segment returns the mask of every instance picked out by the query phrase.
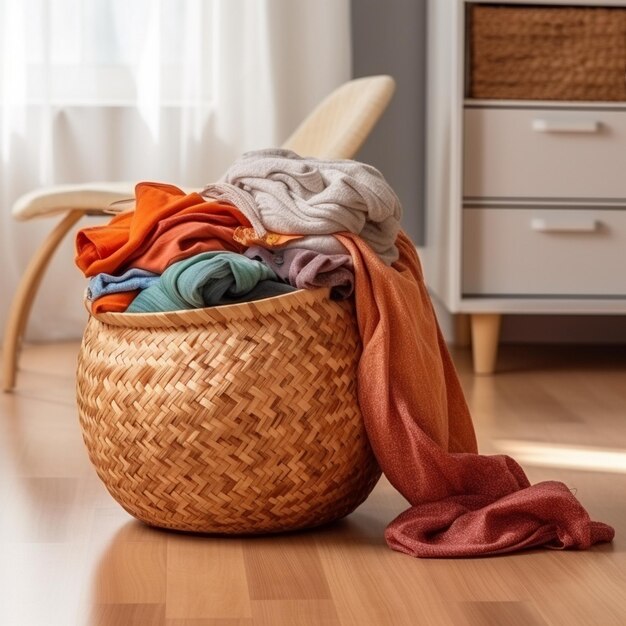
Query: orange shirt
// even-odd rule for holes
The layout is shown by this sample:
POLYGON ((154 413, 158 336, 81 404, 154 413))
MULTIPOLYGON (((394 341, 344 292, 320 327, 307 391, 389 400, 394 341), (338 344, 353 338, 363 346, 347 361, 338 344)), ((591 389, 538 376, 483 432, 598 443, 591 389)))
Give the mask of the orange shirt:
MULTIPOLYGON (((237 227, 250 227, 249 221, 231 204, 214 200, 207 201, 196 193, 187 194, 173 185, 143 182, 136 186, 136 210, 116 216, 106 225, 81 229, 76 235, 76 264, 87 277, 102 273, 118 274, 120 269, 130 267, 142 267, 160 273, 174 260, 184 258, 176 244, 176 238, 168 234, 167 219, 174 218, 172 226, 197 221, 197 215, 202 214, 202 227, 198 230, 201 241, 211 250, 222 249, 237 252, 243 251, 243 247, 232 239, 232 234, 237 227), (141 255, 152 249, 149 268, 141 265, 141 255), (165 245, 159 246, 159 239, 165 245)), ((179 230, 189 240, 189 228, 179 230)), ((190 245, 191 251, 188 256, 202 250, 190 245)))

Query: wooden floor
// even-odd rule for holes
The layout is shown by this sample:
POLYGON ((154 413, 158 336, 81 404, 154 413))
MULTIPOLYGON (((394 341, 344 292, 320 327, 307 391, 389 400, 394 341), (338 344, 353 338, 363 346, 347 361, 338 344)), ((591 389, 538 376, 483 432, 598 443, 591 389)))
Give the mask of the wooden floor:
POLYGON ((76 344, 28 347, 22 356, 17 393, 0 396, 0 622, 1 626, 150 625, 184 626, 427 625, 625 625, 626 616, 626 349, 592 348, 503 347, 500 357, 500 373, 494 377, 472 377, 467 352, 455 353, 483 452, 511 452, 522 461, 532 481, 559 479, 572 486, 593 517, 615 525, 616 542, 585 552, 532 551, 512 556, 464 560, 418 560, 389 550, 383 540, 384 525, 406 507, 402 498, 382 481, 365 504, 347 519, 322 530, 269 538, 231 539, 193 537, 151 529, 130 518, 110 497, 91 470, 82 442, 74 404, 73 375, 76 344))

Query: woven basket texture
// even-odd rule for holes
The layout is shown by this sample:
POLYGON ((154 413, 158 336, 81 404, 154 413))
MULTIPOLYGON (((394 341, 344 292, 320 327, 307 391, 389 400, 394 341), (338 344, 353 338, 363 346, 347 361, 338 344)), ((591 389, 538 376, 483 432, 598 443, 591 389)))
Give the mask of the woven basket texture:
POLYGON ((507 6, 472 5, 470 11, 470 40, 469 97, 483 99, 511 99, 613 101, 626 100, 626 8, 507 6))
POLYGON ((381 475, 368 441, 357 401, 357 367, 361 346, 352 303, 329 301, 327 290, 301 291, 256 302, 171 313, 133 314, 101 314, 88 320, 78 361, 77 394, 80 424, 91 461, 110 493, 130 514, 151 525, 181 530, 215 533, 265 533, 315 526, 346 516, 365 500, 381 475))

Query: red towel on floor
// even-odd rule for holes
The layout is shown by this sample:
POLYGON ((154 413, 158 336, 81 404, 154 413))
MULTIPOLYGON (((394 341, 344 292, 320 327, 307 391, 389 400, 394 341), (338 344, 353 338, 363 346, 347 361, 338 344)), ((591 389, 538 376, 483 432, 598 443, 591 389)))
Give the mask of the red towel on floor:
POLYGON ((504 553, 542 545, 554 548, 587 548, 593 544, 612 540, 615 531, 606 524, 591 521, 585 510, 563 483, 545 482, 531 486, 522 469, 512 458, 502 455, 478 456, 471 418, 452 362, 435 317, 414 246, 403 232, 397 242, 401 258, 391 267, 386 266, 362 240, 350 233, 337 236, 350 252, 355 266, 356 311, 363 347, 358 376, 359 401, 369 439, 383 472, 394 486, 413 505, 387 526, 386 539, 391 548, 419 557, 462 557, 504 553))
POLYGON ((186 194, 175 186, 158 183, 139 183, 136 187, 136 207, 134 211, 118 215, 105 225, 81 229, 76 236, 76 263, 87 277, 102 273, 118 274, 129 267, 139 267, 161 274, 170 263, 201 251, 214 250, 243 251, 244 246, 234 241, 232 235, 237 227, 250 227, 249 221, 233 205, 215 200, 207 201, 196 193, 186 194), (141 265, 143 259, 148 267, 141 265))

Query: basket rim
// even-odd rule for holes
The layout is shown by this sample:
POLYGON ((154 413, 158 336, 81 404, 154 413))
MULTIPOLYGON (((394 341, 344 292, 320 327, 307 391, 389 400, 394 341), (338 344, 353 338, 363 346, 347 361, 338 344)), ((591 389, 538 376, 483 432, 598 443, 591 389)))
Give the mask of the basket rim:
POLYGON ((140 313, 115 313, 111 312, 94 314, 90 309, 90 304, 86 299, 84 303, 90 317, 111 326, 143 328, 194 326, 253 319, 284 311, 288 311, 301 306, 307 306, 319 301, 330 300, 330 288, 323 287, 315 289, 300 289, 290 293, 270 297, 259 300, 201 308, 162 312, 140 313))

